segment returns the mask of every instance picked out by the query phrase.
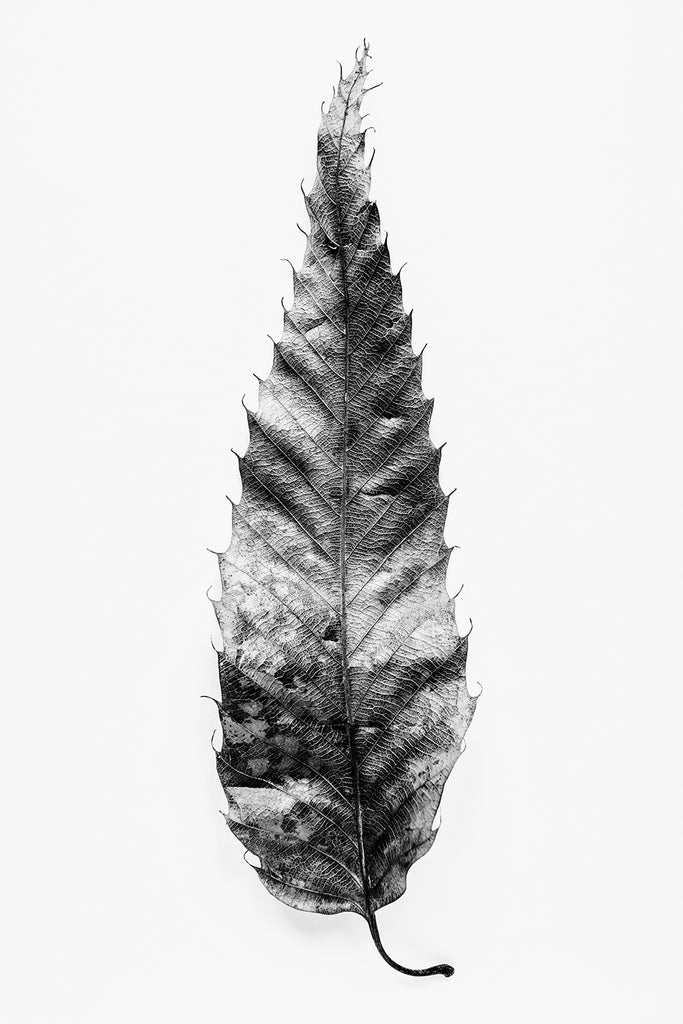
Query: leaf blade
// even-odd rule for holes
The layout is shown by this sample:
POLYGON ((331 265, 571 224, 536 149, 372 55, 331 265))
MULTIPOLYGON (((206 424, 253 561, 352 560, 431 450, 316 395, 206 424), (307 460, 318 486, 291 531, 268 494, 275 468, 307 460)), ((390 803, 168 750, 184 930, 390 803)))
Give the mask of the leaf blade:
POLYGON ((224 645, 220 658, 224 753, 219 771, 229 801, 228 824, 245 846, 260 857, 259 876, 270 892, 293 907, 325 913, 353 910, 366 918, 381 955, 395 968, 409 974, 450 973, 446 964, 418 972, 397 965, 382 949, 374 913, 403 894, 408 869, 435 841, 433 823, 445 782, 460 752, 476 703, 465 685, 466 637, 460 637, 444 578, 450 553, 442 538, 448 500, 438 481, 440 454, 428 436, 432 406, 421 387, 422 357, 412 352, 412 316, 404 311, 400 274, 394 275, 370 187, 360 106, 366 87, 368 49, 365 43, 350 75, 341 78, 318 132, 317 177, 305 201, 311 224, 301 271, 293 270, 294 294, 268 380, 260 382, 258 411, 248 414, 249 444, 240 461, 243 488, 229 549, 221 558, 222 593, 215 605, 224 645), (296 812, 282 803, 292 797, 296 812))

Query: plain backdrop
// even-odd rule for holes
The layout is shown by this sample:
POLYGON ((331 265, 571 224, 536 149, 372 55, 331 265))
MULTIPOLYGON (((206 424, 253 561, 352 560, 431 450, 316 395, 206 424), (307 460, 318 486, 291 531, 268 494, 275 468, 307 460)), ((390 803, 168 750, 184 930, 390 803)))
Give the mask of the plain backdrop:
POLYGON ((681 372, 683 249, 683 12, 677 0, 456 0, 452 3, 229 3, 216 0, 2 1, 0 35, 0 272, 2 348, 2 788, 2 1018, 10 1024, 193 1024, 199 1020, 368 1021, 458 1020, 470 1022, 672 1024, 681 1020, 682 890, 681 372), (461 758, 444 793, 442 831, 431 853, 412 870, 407 894, 378 918, 388 951, 413 966, 452 960, 455 978, 403 978, 380 962, 362 920, 301 914, 277 903, 261 886, 219 813, 224 804, 210 748, 216 708, 199 696, 217 692, 213 611, 204 594, 218 579, 212 554, 230 539, 228 494, 240 492, 233 448, 247 443, 241 396, 255 403, 254 371, 265 376, 292 280, 282 256, 301 261, 306 221, 298 182, 312 183, 319 106, 366 34, 381 88, 367 97, 377 150, 372 187, 414 317, 416 348, 425 344, 425 391, 436 398, 432 437, 448 443, 441 470, 445 488, 457 487, 448 523, 451 587, 464 583, 460 621, 474 620, 468 679, 485 687, 461 758))

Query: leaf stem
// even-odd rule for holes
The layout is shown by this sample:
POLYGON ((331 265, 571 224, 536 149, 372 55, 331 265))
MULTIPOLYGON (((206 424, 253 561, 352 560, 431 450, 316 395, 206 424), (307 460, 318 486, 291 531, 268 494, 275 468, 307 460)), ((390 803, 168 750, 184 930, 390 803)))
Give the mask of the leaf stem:
POLYGON ((439 964, 428 968, 420 969, 411 969, 401 965, 391 958, 384 948, 381 941, 376 920, 376 916, 373 912, 368 919, 371 934, 377 949, 381 956, 392 968, 401 973, 412 976, 425 976, 442 975, 446 977, 451 977, 454 972, 454 968, 448 964, 439 964))

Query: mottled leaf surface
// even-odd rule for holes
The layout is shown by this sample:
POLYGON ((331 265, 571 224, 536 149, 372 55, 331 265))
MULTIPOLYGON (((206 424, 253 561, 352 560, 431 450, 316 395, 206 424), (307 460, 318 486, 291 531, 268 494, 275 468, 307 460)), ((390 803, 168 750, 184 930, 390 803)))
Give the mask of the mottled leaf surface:
MULTIPOLYGON (((450 551, 443 538, 448 501, 439 484, 440 452, 428 437, 432 405, 421 388, 421 358, 412 351, 411 317, 403 308, 400 275, 394 274, 370 187, 361 104, 367 90, 367 46, 349 75, 339 81, 318 132, 317 177, 305 201, 311 223, 302 268, 293 272, 293 298, 267 380, 260 381, 258 409, 248 414, 250 441, 240 464, 243 493, 234 510, 230 548, 219 556, 222 594, 214 603, 224 645, 219 657, 223 742, 216 761, 228 802, 227 824, 245 847, 259 858, 258 877, 272 894, 295 908, 329 914, 350 910, 366 917, 379 947, 374 914, 404 893, 408 868, 429 850, 438 832, 432 828, 445 781, 459 755, 476 704, 465 683, 466 637, 460 636, 445 582, 450 551)), ((440 966, 419 973, 451 973, 440 966)))

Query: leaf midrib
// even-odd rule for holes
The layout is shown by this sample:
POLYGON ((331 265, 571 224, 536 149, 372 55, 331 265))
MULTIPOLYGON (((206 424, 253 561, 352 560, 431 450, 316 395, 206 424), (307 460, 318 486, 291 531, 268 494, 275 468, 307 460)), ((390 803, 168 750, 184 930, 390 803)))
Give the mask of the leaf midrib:
POLYGON ((349 88, 339 138, 335 178, 338 249, 343 290, 344 312, 344 382, 342 436, 342 455, 340 509, 340 542, 339 546, 340 562, 340 646, 348 747, 353 795, 360 876, 362 884, 366 918, 372 922, 373 916, 370 899, 370 889, 363 838, 363 819, 353 712, 347 640, 346 563, 346 527, 348 492, 349 381, 350 377, 350 319, 351 315, 346 260, 342 232, 342 219, 339 201, 341 156, 345 128, 351 97, 359 76, 358 71, 349 88))

